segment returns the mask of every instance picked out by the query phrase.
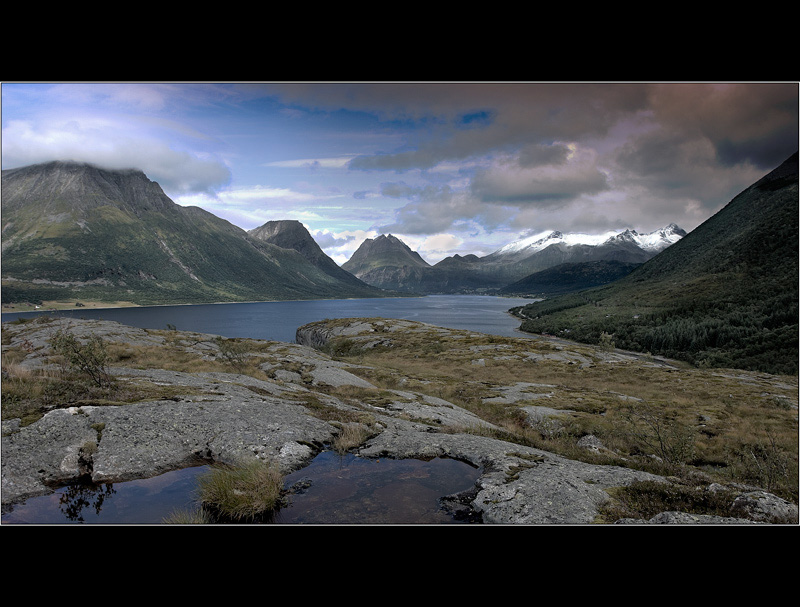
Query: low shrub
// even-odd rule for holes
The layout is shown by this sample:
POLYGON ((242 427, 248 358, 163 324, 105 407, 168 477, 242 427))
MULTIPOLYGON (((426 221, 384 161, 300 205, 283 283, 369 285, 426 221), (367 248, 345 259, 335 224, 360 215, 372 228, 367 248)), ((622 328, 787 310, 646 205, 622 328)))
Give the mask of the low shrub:
POLYGON ((649 519, 662 512, 677 511, 726 517, 733 516, 730 509, 737 494, 730 491, 709 491, 705 489, 656 481, 636 481, 627 486, 617 488, 610 492, 613 499, 599 509, 605 522, 612 522, 622 518, 649 519))
POLYGON ((105 344, 101 337, 92 334, 84 343, 68 331, 60 328, 50 340, 54 353, 62 356, 69 367, 76 371, 87 375, 99 388, 107 387, 113 384, 113 377, 106 371, 109 359, 105 344))

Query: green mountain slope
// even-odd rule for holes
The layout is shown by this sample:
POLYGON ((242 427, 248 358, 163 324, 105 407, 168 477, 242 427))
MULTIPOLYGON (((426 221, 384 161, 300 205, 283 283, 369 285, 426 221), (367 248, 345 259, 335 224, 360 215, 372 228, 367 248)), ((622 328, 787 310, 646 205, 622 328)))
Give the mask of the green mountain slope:
POLYGON ((379 290, 361 281, 352 274, 343 269, 325 253, 301 222, 294 220, 278 220, 268 222, 247 232, 252 239, 276 245, 284 249, 296 250, 311 263, 333 278, 351 286, 355 293, 362 293, 366 296, 375 295, 379 290))
POLYGON ((365 296, 369 287, 359 289, 324 272, 297 252, 249 237, 243 230, 199 208, 178 206, 139 170, 111 171, 80 163, 56 162, 2 171, 2 302, 57 300, 128 302, 142 305, 209 302, 302 299, 365 296))
POLYGON ((673 357, 699 365, 730 367, 796 375, 798 362, 798 161, 796 153, 779 167, 734 198, 728 205, 692 232, 620 280, 609 285, 516 308, 514 312, 525 319, 520 329, 528 332, 557 334, 588 343, 599 343, 602 333, 610 334, 617 347, 673 357))
POLYGON ((609 260, 561 264, 532 274, 519 281, 498 290, 498 294, 505 295, 521 295, 526 296, 554 295, 586 289, 606 284, 615 281, 628 274, 641 264, 609 260))

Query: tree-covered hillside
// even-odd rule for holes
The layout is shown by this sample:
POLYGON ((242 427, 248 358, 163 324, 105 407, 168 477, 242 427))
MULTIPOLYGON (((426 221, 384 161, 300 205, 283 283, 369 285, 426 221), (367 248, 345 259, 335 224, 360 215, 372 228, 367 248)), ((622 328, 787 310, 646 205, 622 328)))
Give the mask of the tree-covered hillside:
POLYGON ((798 374, 798 162, 797 154, 732 200, 721 211, 679 241, 619 281, 605 286, 555 298, 514 309, 523 320, 522 331, 554 334, 589 343, 598 343, 609 334, 616 347, 672 357, 698 365, 738 368, 785 374, 798 374))

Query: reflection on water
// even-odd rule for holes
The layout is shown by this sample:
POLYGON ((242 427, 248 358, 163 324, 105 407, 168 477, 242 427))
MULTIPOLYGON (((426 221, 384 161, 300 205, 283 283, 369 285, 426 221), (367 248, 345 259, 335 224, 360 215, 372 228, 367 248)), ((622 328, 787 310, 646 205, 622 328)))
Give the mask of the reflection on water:
POLYGON ((2 524, 158 524, 176 510, 193 508, 195 500, 196 477, 208 468, 201 466, 174 471, 151 478, 111 484, 77 484, 60 488, 52 494, 29 499, 2 516, 2 524))
MULTIPOLYGON (((290 490, 289 503, 276 514, 274 522, 278 524, 450 524, 458 522, 440 508, 439 498, 472 488, 480 472, 468 464, 451 459, 417 460, 366 459, 348 455, 341 456, 332 452, 323 452, 308 466, 287 476, 285 487, 290 490)), ((32 498, 2 516, 2 524, 160 524, 176 511, 191 511, 197 507, 195 490, 198 476, 209 469, 205 465, 171 472, 152 478, 112 484, 92 485, 79 484, 61 488, 49 495, 32 498)))
POLYGON ((439 499, 444 496, 470 489, 475 483, 480 471, 466 463, 451 459, 415 460, 368 459, 349 455, 341 456, 333 452, 322 452, 308 467, 287 475, 286 488, 296 487, 288 505, 277 513, 274 523, 283 524, 450 524, 458 522, 439 507, 439 499))

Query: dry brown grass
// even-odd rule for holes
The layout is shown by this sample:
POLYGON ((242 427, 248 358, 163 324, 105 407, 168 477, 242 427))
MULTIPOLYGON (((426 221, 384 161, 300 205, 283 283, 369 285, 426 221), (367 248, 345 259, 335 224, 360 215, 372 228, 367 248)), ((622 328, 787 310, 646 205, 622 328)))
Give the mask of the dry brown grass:
POLYGON ((390 388, 401 387, 446 399, 505 429, 506 439, 595 463, 616 463, 670 475, 689 476, 700 473, 714 480, 744 482, 768 487, 775 493, 797 502, 798 464, 797 378, 733 371, 696 369, 680 362, 671 366, 657 365, 647 359, 602 363, 604 353, 583 345, 574 345, 574 351, 594 362, 587 366, 547 360, 527 361, 523 354, 557 352, 557 345, 541 340, 475 336, 464 333, 457 340, 431 332, 392 332, 393 347, 366 352, 351 345, 346 360, 373 367, 354 371, 378 387, 390 388), (486 398, 499 395, 494 388, 519 382, 551 385, 549 398, 505 404, 486 403, 486 398), (539 405, 573 411, 562 416, 557 431, 528 422, 520 409, 526 405, 539 405), (600 453, 575 447, 578 438, 589 434, 599 437, 608 449, 600 453), (471 364, 475 358, 484 358, 484 366, 471 364), (471 346, 495 346, 476 352, 471 346))

